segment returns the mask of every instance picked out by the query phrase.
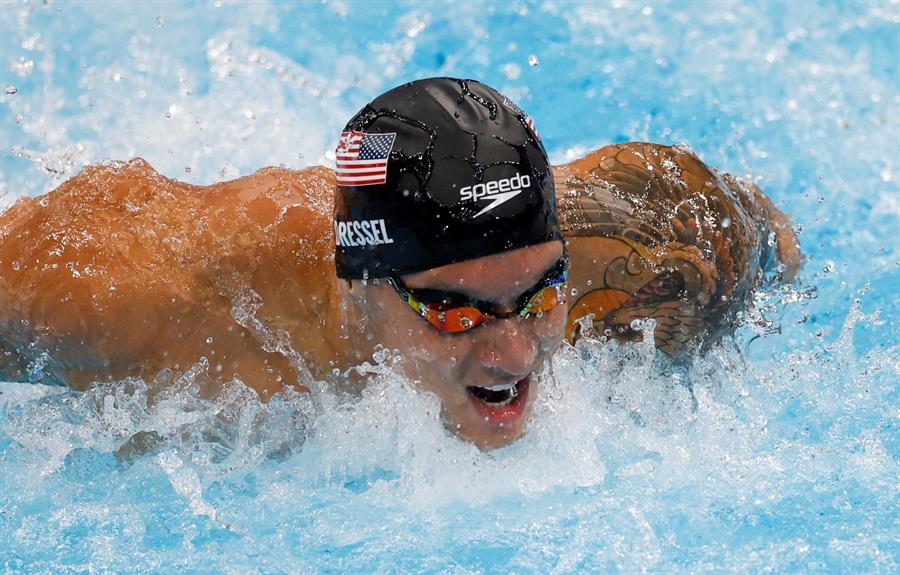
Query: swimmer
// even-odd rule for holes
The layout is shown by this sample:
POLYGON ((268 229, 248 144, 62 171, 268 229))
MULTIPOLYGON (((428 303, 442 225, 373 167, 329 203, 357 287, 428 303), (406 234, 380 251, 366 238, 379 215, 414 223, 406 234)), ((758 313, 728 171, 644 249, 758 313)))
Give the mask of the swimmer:
POLYGON ((566 337, 571 342, 589 332, 632 340, 631 319, 651 317, 657 321, 656 344, 669 355, 692 354, 730 330, 769 267, 790 281, 799 263, 799 251, 788 221, 757 188, 711 170, 686 149, 633 142, 602 148, 575 162, 553 169, 531 120, 512 102, 481 82, 436 77, 403 85, 376 98, 349 120, 336 151, 336 170, 266 168, 244 178, 196 187, 161 176, 141 159, 90 167, 41 198, 22 198, 0 216, 0 380, 57 383, 83 390, 93 382, 140 376, 161 386, 205 357, 210 385, 238 378, 266 399, 288 386, 309 387, 314 380, 341 379, 351 367, 371 359, 378 345, 401 353, 400 368, 408 380, 438 396, 447 428, 485 450, 506 445, 524 433, 544 365, 566 337))

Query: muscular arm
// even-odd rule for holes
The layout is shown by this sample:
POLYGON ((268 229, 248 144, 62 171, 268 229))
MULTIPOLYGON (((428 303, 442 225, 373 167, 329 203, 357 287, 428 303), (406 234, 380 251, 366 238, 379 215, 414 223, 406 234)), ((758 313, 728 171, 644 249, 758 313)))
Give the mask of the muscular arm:
MULTIPOLYGON (((186 369, 205 356, 209 362, 211 379, 230 379, 235 375, 265 394, 298 380, 290 361, 270 342, 260 341, 260 329, 290 328, 288 318, 315 326, 323 312, 312 303, 296 303, 296 293, 306 291, 313 298, 327 289, 322 268, 328 265, 325 234, 329 230, 330 196, 310 197, 311 193, 331 188, 330 172, 321 168, 297 172, 269 168, 246 178, 206 187, 191 186, 162 177, 141 159, 110 167, 91 167, 39 200, 23 199, 0 216, 0 375, 22 380, 24 367, 40 351, 49 354, 42 378, 81 388, 96 380, 139 376, 151 379, 163 366, 186 369), (246 325, 236 322, 232 307, 239 296, 250 302, 241 312, 246 325), (250 293, 265 303, 254 307, 250 293)), ((328 341, 319 334, 311 350, 320 352, 328 341)), ((327 307, 327 296, 318 297, 319 308, 327 307)))
POLYGON ((734 328, 737 312, 747 308, 753 290, 772 275, 763 273, 781 263, 780 279, 792 280, 800 263, 800 251, 788 218, 753 184, 748 185, 727 174, 718 174, 687 149, 635 142, 604 147, 555 170, 561 225, 570 243, 571 263, 570 286, 578 294, 571 299, 567 337, 573 342, 580 329, 575 320, 592 313, 594 330, 625 339, 639 337, 630 327, 631 320, 650 317, 656 320, 656 346, 673 356, 713 342, 734 328), (772 232, 777 240, 775 251, 767 240, 772 232))

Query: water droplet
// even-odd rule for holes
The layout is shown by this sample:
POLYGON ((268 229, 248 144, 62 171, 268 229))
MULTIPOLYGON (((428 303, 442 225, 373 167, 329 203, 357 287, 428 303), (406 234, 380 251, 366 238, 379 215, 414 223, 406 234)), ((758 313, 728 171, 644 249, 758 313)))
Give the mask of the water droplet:
POLYGON ((159 28, 161 28, 165 26, 165 22, 163 18, 159 16, 157 16, 156 19, 157 24, 159 28))
POLYGON ((529 66, 534 67, 539 65, 539 61, 537 56, 532 54, 528 58, 528 62, 529 66))
POLYGON ((834 271, 836 266, 834 261, 830 260, 826 260, 826 261, 823 267, 823 272, 828 273, 830 273, 834 271))
POLYGON ((578 289, 573 287, 570 291, 570 295, 574 297, 575 296, 578 294, 578 289))
POLYGON ((122 80, 122 76, 121 74, 117 72, 112 75, 112 80, 117 83, 121 81, 122 80))
POLYGON ((10 69, 15 72, 18 76, 23 77, 27 77, 32 72, 34 65, 33 61, 24 57, 20 57, 17 61, 10 64, 10 69))
POLYGON ((5 90, 4 90, 7 95, 13 95, 17 93, 17 89, 14 85, 8 84, 5 86, 5 90))
POLYGON ((20 269, 20 263, 17 261, 13 261, 12 264, 12 269, 16 271, 19 271, 20 269))
POLYGON ((731 223, 731 218, 727 216, 723 218, 721 222, 721 226, 723 229, 726 228, 730 227, 731 223))
POLYGON ((190 166, 185 166, 184 171, 187 173, 191 173, 192 169, 192 167, 190 166))
POLYGON ((212 344, 214 343, 214 339, 213 337, 210 337, 206 338, 206 343, 208 344, 212 344))

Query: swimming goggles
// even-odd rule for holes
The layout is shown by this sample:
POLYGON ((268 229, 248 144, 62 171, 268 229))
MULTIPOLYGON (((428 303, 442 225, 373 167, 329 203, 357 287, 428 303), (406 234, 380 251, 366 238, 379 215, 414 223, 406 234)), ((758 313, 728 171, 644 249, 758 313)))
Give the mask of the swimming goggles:
POLYGON ((561 303, 565 303, 562 287, 567 279, 569 258, 565 252, 558 262, 533 286, 520 295, 513 310, 508 312, 498 312, 495 304, 455 292, 430 289, 413 289, 406 286, 399 276, 390 276, 387 280, 416 313, 438 330, 448 333, 458 333, 467 331, 487 322, 503 318, 515 317, 526 318, 534 314, 539 315, 551 310, 561 303))

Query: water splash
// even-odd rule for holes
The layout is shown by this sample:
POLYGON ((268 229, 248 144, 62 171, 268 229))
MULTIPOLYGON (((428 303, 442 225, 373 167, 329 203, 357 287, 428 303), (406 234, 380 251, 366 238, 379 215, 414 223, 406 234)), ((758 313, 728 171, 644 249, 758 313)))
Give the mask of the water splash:
POLYGON ((157 377, 169 393, 151 396, 151 382, 131 380, 107 384, 83 394, 40 387, 0 386, 0 530, 6 569, 16 572, 232 571, 367 572, 897 572, 896 517, 900 452, 897 430, 900 359, 896 329, 898 280, 896 131, 897 127, 896 3, 827 4, 812 13, 799 4, 731 4, 712 12, 698 4, 577 6, 553 2, 503 7, 460 3, 452 13, 428 13, 419 5, 330 2, 322 10, 269 3, 215 3, 211 6, 107 5, 102 17, 78 3, 10 4, 0 11, 0 50, 16 94, 0 93, 0 139, 10 147, 0 158, 0 205, 50 189, 88 163, 140 154, 167 175, 204 183, 281 163, 293 168, 334 161, 328 154, 344 121, 373 95, 400 81, 428 75, 458 74, 481 78, 523 104, 538 124, 551 155, 564 162, 604 143, 640 138, 689 143, 706 161, 754 180, 796 219, 808 260, 800 289, 764 293, 736 337, 688 365, 672 364, 643 344, 618 345, 598 337, 561 350, 545 375, 531 429, 516 445, 484 455, 444 431, 436 400, 394 374, 387 354, 362 367, 371 380, 362 395, 342 395, 327 386, 314 396, 288 393, 261 404, 241 382, 230 382, 217 400, 199 400, 192 390, 205 382, 207 366, 157 377), (541 65, 524 67, 533 53, 541 65))

